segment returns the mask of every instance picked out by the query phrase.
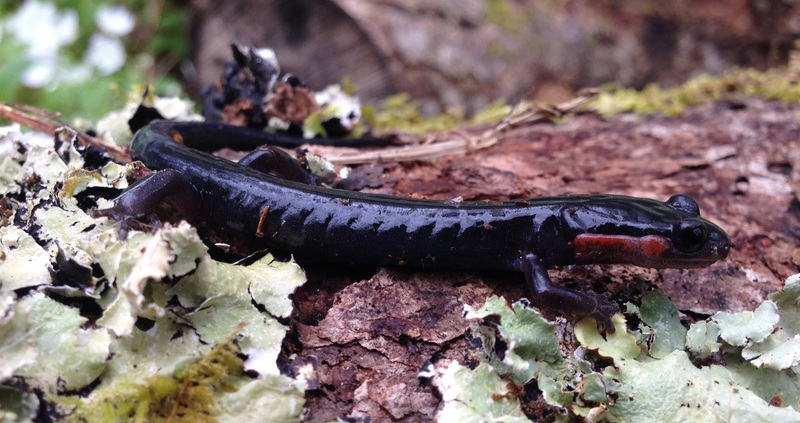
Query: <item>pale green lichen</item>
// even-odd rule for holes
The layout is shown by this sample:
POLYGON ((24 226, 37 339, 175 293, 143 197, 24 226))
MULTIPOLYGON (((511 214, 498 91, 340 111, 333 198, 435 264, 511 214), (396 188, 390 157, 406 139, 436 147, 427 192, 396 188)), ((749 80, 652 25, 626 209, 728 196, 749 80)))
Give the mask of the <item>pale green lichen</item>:
POLYGON ((692 353, 702 356, 709 356, 719 351, 722 344, 718 342, 720 333, 719 326, 713 322, 703 321, 693 323, 687 333, 686 344, 687 350, 692 353))
MULTIPOLYGON (((362 114, 360 101, 356 96, 349 94, 339 85, 329 85, 324 89, 315 93, 315 101, 320 107, 309 115, 303 122, 304 138, 312 138, 316 136, 328 136, 322 123, 335 119, 349 133, 355 129, 359 122, 362 114)), ((351 136, 359 136, 356 134, 351 134, 351 136)))
MULTIPOLYGON (((645 295, 639 307, 628 307, 627 313, 638 316, 627 324, 621 313, 612 317, 615 333, 600 334, 593 319, 583 319, 575 324, 575 336, 581 344, 572 355, 562 357, 556 348, 557 340, 553 326, 535 312, 518 303, 509 307, 500 299, 493 297, 479 310, 466 307, 467 318, 486 319, 484 324, 473 328, 473 334, 483 341, 487 361, 491 366, 474 373, 469 383, 480 387, 497 380, 511 380, 522 386, 534 380, 546 401, 564 412, 556 419, 567 418, 566 409, 588 421, 632 422, 637 421, 800 421, 800 378, 797 374, 800 351, 800 275, 788 279, 784 291, 772 295, 754 312, 720 313, 684 329, 675 306, 658 290, 645 295), (502 360, 495 349, 501 340, 504 347, 502 360), (712 354, 720 354, 724 361, 710 360, 712 354)), ((461 404, 471 404, 481 399, 504 397, 499 390, 475 392, 440 383, 443 396, 457 395, 461 404)), ((494 411, 472 407, 463 416, 490 421, 497 415, 494 411)))
POLYGON ((127 176, 131 170, 130 168, 113 162, 109 162, 98 171, 90 171, 83 169, 74 170, 67 173, 64 182, 64 187, 61 193, 63 197, 69 198, 84 191, 90 187, 111 187, 119 189, 128 188, 127 176))
POLYGON ((0 195, 5 196, 11 194, 15 194, 19 192, 21 188, 16 182, 23 169, 20 164, 9 157, 4 157, 0 162, 0 195))
POLYGON ((303 382, 279 375, 267 375, 259 379, 247 381, 237 387, 236 391, 223 394, 218 397, 215 418, 221 422, 263 421, 268 422, 287 422, 300 421, 305 403, 305 397, 304 392, 307 388, 303 382))
MULTIPOLYGON (((749 342, 742 351, 742 357, 757 367, 778 370, 799 370, 800 360, 800 310, 798 306, 800 302, 800 275, 795 275, 787 280, 783 291, 769 295, 771 301, 767 301, 753 313, 755 319, 759 317, 765 321, 759 326, 766 328, 771 327, 774 329, 764 338, 759 336, 751 338, 749 342), (772 312, 777 313, 775 317, 772 312), (769 324, 775 322, 774 326, 769 324)), ((720 323, 721 338, 728 340, 725 336, 726 327, 720 323)), ((751 323, 748 327, 754 327, 751 323)))
POLYGON ((242 337, 239 342, 244 353, 249 356, 244 366, 263 375, 279 375, 276 363, 280 343, 287 329, 273 317, 288 317, 292 310, 291 302, 288 297, 298 286, 305 282, 305 275, 295 263, 277 263, 270 254, 253 263, 245 266, 216 262, 208 259, 202 260, 195 273, 183 279, 166 293, 170 296, 175 295, 185 308, 192 310, 184 315, 203 339, 213 342, 218 342, 223 339, 242 322, 251 322, 237 330, 242 337), (271 316, 264 315, 254 307, 254 303, 270 311, 271 316))
POLYGON ((149 281, 184 275, 195 268, 194 261, 205 255, 206 249, 195 230, 183 221, 177 228, 166 225, 154 234, 146 234, 139 232, 132 234, 125 243, 119 243, 106 249, 105 257, 113 263, 129 264, 106 274, 110 281, 115 281, 118 290, 113 300, 97 323, 112 330, 117 336, 128 336, 132 333, 137 317, 159 318, 165 311, 164 306, 156 302, 154 297, 145 298, 145 289, 150 288, 149 281), (188 238, 193 238, 193 243, 186 242, 188 238))
POLYGON ((33 320, 28 310, 16 301, 16 296, 11 291, 1 290, 0 295, 0 339, 2 343, 0 347, 0 382, 5 381, 11 377, 22 367, 34 364, 37 356, 36 339, 33 320))
POLYGON ((639 310, 639 315, 650 330, 645 335, 649 338, 647 343, 649 355, 656 358, 663 358, 674 350, 683 349, 686 343, 687 329, 682 325, 677 308, 664 294, 662 290, 653 290, 645 295, 639 310))
POLYGON ((24 157, 16 148, 18 139, 22 138, 21 129, 19 125, 11 125, 13 126, 0 127, 0 195, 18 194, 21 190, 21 186, 16 182, 22 178, 24 171, 21 163, 24 161, 24 157))
POLYGON ((702 368, 695 367, 684 351, 673 351, 661 360, 648 361, 626 360, 615 361, 615 368, 607 367, 604 375, 608 380, 620 381, 613 393, 615 400, 606 404, 607 413, 605 417, 611 421, 616 421, 725 422, 734 420, 751 422, 800 421, 800 414, 792 408, 781 408, 770 406, 768 402, 734 380, 725 367, 714 365, 702 368))
POLYGON ((614 332, 603 335, 598 331, 596 322, 592 319, 583 319, 575 324, 575 335, 579 342, 587 349, 594 350, 602 357, 618 360, 634 359, 640 355, 641 351, 641 346, 637 344, 637 338, 627 331, 625 318, 620 312, 612 317, 611 322, 614 328, 614 332))
POLYGON ((110 113, 98 121, 95 127, 98 134, 105 142, 122 146, 129 144, 134 134, 130 131, 128 122, 141 104, 155 108, 164 118, 185 121, 197 121, 202 120, 202 116, 194 112, 195 106, 190 100, 173 97, 157 97, 149 93, 147 86, 143 85, 133 90, 124 108, 110 113))
POLYGON ((516 383, 523 384, 532 379, 536 379, 539 386, 548 402, 561 404, 570 403, 572 395, 568 392, 575 387, 565 380, 564 375, 571 374, 576 371, 576 367, 585 365, 579 360, 573 363, 565 361, 560 353, 554 325, 543 318, 539 312, 520 303, 515 303, 510 309, 503 299, 494 296, 489 298, 484 306, 476 310, 466 305, 465 318, 484 318, 491 315, 500 317, 500 326, 476 326, 473 330, 474 336, 480 338, 485 349, 487 361, 498 374, 510 375, 516 383), (498 341, 497 336, 498 332, 506 346, 504 356, 501 360, 494 351, 498 341))
POLYGON ((522 411, 517 397, 510 388, 511 383, 502 379, 487 363, 482 363, 472 370, 460 365, 456 362, 452 362, 434 380, 434 384, 442 394, 443 407, 436 415, 438 421, 463 422, 529 422, 522 411))
POLYGON ((333 180, 338 176, 334 165, 324 157, 314 154, 309 151, 305 152, 305 158, 308 168, 311 173, 320 177, 326 180, 333 180))
POLYGON ((17 422, 33 422, 37 415, 40 402, 34 393, 26 393, 19 389, 6 386, 0 385, 0 422, 8 423, 17 422))
POLYGON ((32 330, 35 335, 37 353, 35 362, 26 365, 15 371, 14 375, 25 379, 26 383, 43 388, 50 394, 55 394, 61 390, 71 391, 85 387, 99 377, 105 369, 110 352, 111 336, 105 329, 83 328, 88 319, 81 316, 78 309, 61 304, 49 298, 39 291, 19 299, 17 303, 32 321, 32 330))
POLYGON ((3 291, 10 292, 18 289, 50 284, 52 278, 50 260, 50 255, 26 232, 15 226, 0 227, 0 267, 0 287, 3 291))
POLYGON ((779 316, 777 312, 777 307, 771 300, 763 303, 753 312, 747 311, 736 313, 719 312, 712 316, 712 321, 718 325, 720 329, 720 337, 730 345, 739 346, 745 346, 755 343, 759 343, 765 340, 774 331, 779 320, 779 316))
MULTIPOLYGON (((559 349, 558 343, 554 336, 554 325, 543 317, 535 310, 516 302, 510 309, 502 298, 494 296, 488 299, 481 309, 474 309, 465 305, 465 317, 472 319, 484 318, 491 315, 495 315, 501 318, 502 324, 496 328, 499 333, 507 343, 507 350, 503 360, 491 363, 496 367, 504 369, 513 374, 517 381, 525 381, 538 376, 543 372, 550 375, 554 374, 553 369, 561 369, 563 362, 559 349)), ((485 347, 489 350, 493 349, 496 341, 494 328, 490 330, 480 327, 475 327, 476 333, 483 341, 485 347)))
MULTIPOLYGON (((281 421, 297 420, 303 408, 305 383, 279 374, 275 360, 288 327, 275 320, 291 313, 290 293, 306 279, 295 263, 280 263, 268 256, 247 265, 221 263, 212 260, 194 228, 184 222, 174 226, 165 224, 153 233, 130 231, 126 240, 118 239, 119 224, 104 218, 95 220, 79 208, 73 195, 91 186, 125 187, 125 167, 110 164, 98 171, 86 171, 70 139, 63 140, 61 149, 54 148, 52 137, 17 134, 10 143, 23 143, 28 157, 15 155, 16 147, 5 149, 4 167, 20 167, 7 182, 10 188, 27 188, 30 192, 20 204, 17 196, 8 197, 12 211, 31 210, 14 218, 25 225, 0 227, 0 277, 4 278, 0 290, 0 382, 14 377, 17 384, 41 391, 51 408, 76 420, 107 421, 148 421, 196 417, 211 421, 233 421, 256 416, 260 407, 269 407, 265 414, 281 421), (102 270, 102 278, 94 278, 85 286, 53 285, 53 276, 48 270, 59 248, 81 264, 102 270), (80 314, 79 301, 64 300, 60 295, 96 302, 103 315, 92 321, 80 314), (215 347, 235 348, 234 355, 216 353, 215 347), (67 393, 89 388, 92 394, 87 397, 67 393), (15 298, 11 290, 36 288, 15 298), (258 379, 241 376, 248 369, 260 375, 258 379), (136 326, 144 321, 153 322, 146 330, 136 326), (24 270, 26 278, 16 278, 24 270)), ((16 388, 1 387, 0 416, 5 419, 37 415, 36 397, 16 388)))

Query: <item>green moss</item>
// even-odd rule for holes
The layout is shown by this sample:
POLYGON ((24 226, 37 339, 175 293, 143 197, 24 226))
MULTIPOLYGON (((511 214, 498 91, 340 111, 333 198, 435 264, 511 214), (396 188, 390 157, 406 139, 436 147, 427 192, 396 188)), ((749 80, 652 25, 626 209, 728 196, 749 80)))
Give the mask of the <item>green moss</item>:
POLYGON ((236 389, 229 379, 242 375, 243 364, 238 346, 230 339, 216 345, 213 350, 174 377, 156 375, 149 378, 142 384, 125 381, 103 390, 91 402, 83 404, 78 400, 74 401, 66 400, 65 405, 77 406, 77 410, 64 421, 68 422, 91 421, 132 421, 213 422, 216 409, 215 391, 230 392, 236 389))
POLYGON ((468 117, 464 110, 456 108, 448 110, 437 116, 425 116, 420 113, 418 101, 411 100, 408 94, 399 94, 384 99, 378 108, 367 106, 362 106, 362 116, 365 122, 378 132, 405 132, 418 135, 424 135, 433 132, 445 130, 469 124, 492 124, 498 122, 509 113, 511 109, 504 100, 498 100, 488 105, 483 109, 475 113, 472 117, 468 117))
MULTIPOLYGON (((149 378, 142 384, 135 384, 129 381, 119 383, 113 389, 104 391, 104 395, 97 395, 92 402, 83 406, 78 398, 58 398, 59 402, 66 406, 74 406, 79 407, 76 412, 66 418, 64 422, 103 421, 109 422, 120 421, 153 421, 158 419, 153 411, 158 405, 163 403, 177 392, 180 387, 180 383, 171 377, 156 375, 149 378)), ((162 415, 161 420, 166 419, 162 415)))
POLYGON ((514 34, 519 34, 527 23, 528 19, 525 13, 520 13, 520 10, 515 10, 515 6, 507 0, 491 0, 486 3, 486 8, 484 12, 484 17, 487 21, 508 32, 514 34))
POLYGON ((504 99, 498 99, 477 112, 475 114, 470 120, 470 124, 494 124, 499 122, 511 112, 512 107, 508 105, 504 99))
POLYGON ((490 56, 496 58, 509 60, 513 60, 518 53, 515 51, 500 40, 489 40, 487 47, 487 51, 490 56))
POLYGON ((92 181, 102 182, 102 178, 98 171, 91 171, 83 169, 79 169, 69 173, 64 182, 63 196, 70 197, 74 196, 75 193, 83 191, 92 181))
POLYGON ((641 90, 625 88, 613 84, 602 87, 600 95, 590 106, 606 116, 624 112, 631 112, 643 114, 662 113, 671 116, 678 115, 688 107, 712 101, 735 100, 748 97, 756 97, 790 103, 800 102, 800 52, 800 43, 790 55, 789 65, 764 71, 736 68, 720 76, 703 75, 693 78, 681 85, 671 88, 662 88, 656 85, 649 85, 641 90))
POLYGON ((161 413, 166 412, 171 421, 177 416, 184 416, 194 414, 211 417, 215 408, 214 391, 233 392, 237 389, 230 378, 243 375, 243 362, 239 355, 241 351, 231 337, 224 342, 217 344, 213 350, 199 361, 188 368, 185 373, 177 375, 182 381, 181 388, 167 402, 168 408, 162 408, 161 413))

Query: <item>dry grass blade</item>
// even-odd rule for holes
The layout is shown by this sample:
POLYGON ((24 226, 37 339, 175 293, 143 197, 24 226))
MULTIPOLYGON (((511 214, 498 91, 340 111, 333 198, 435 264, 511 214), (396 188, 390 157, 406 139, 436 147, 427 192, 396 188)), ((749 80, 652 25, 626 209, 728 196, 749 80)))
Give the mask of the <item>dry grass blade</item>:
POLYGON ((62 120, 58 116, 37 108, 31 106, 10 104, 4 102, 0 102, 0 118, 4 118, 39 132, 50 134, 55 134, 58 129, 65 128, 75 133, 79 141, 85 145, 89 145, 105 151, 116 160, 124 163, 130 161, 130 156, 127 150, 118 146, 109 144, 96 137, 91 136, 73 127, 62 120))
MULTIPOLYGON (((392 162, 422 160, 430 160, 447 155, 467 153, 486 148, 498 143, 504 134, 510 130, 519 127, 562 117, 584 104, 596 95, 596 91, 586 91, 575 98, 563 103, 545 108, 532 106, 528 103, 521 103, 515 106, 509 114, 502 121, 478 135, 474 135, 458 129, 441 132, 430 137, 424 143, 400 147, 389 148, 365 152, 347 153, 327 158, 334 164, 345 165, 369 163, 379 161, 392 162)), ((40 109, 29 106, 11 104, 0 102, 0 118, 4 118, 41 132, 54 134, 59 128, 66 128, 74 132, 84 145, 90 145, 105 151, 116 160, 123 163, 130 161, 131 157, 127 150, 118 146, 106 143, 99 138, 91 136, 67 124, 57 116, 40 109)))
POLYGON ((575 98, 563 103, 545 108, 535 107, 528 103, 517 104, 504 119, 493 127, 477 135, 472 135, 460 130, 452 130, 444 131, 429 138, 426 142, 417 145, 376 150, 367 152, 347 153, 336 156, 325 157, 331 162, 338 165, 347 165, 369 163, 378 161, 391 162, 422 160, 430 160, 447 155, 467 153, 489 147, 499 142, 503 135, 510 130, 519 127, 562 117, 592 99, 598 93, 592 90, 584 92, 575 98))

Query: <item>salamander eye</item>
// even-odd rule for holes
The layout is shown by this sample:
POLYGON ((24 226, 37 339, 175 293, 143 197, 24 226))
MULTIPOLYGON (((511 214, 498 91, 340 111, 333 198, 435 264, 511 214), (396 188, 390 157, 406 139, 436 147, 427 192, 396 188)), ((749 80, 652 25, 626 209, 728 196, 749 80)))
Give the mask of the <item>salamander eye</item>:
POLYGON ((680 251, 686 253, 691 253, 700 249, 706 242, 708 234, 704 225, 699 221, 691 219, 688 219, 681 222, 677 231, 675 242, 675 247, 680 251))
POLYGON ((699 207, 695 200, 690 197, 685 195, 680 194, 678 195, 674 195, 667 200, 666 204, 673 209, 687 213, 692 216, 699 216, 700 212, 699 207))

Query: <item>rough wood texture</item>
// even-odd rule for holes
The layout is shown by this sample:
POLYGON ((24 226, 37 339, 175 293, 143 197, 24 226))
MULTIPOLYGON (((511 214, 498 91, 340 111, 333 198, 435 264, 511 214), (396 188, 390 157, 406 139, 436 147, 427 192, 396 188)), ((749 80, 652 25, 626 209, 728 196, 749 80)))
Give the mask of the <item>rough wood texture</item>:
MULTIPOLYGON (((687 193, 697 198, 704 216, 720 224, 730 235, 735 245, 728 259, 705 269, 660 271, 623 266, 592 266, 568 268, 550 272, 555 282, 578 288, 612 292, 614 300, 638 302, 644 292, 660 286, 690 320, 721 310, 736 311, 753 308, 769 294, 781 288, 786 277, 800 270, 800 124, 797 120, 800 107, 751 99, 744 103, 717 103, 693 108, 677 118, 624 116, 607 119, 591 114, 579 116, 562 125, 536 125, 511 131, 496 145, 474 154, 406 164, 377 164, 357 167, 349 183, 360 190, 447 199, 461 196, 469 200, 605 192, 665 199, 675 193, 687 193)), ((285 343, 285 353, 316 360, 320 386, 308 393, 308 419, 316 421, 342 417, 371 417, 373 421, 431 419, 439 401, 432 389, 415 378, 425 360, 441 358, 457 359, 464 364, 476 363, 476 348, 465 335, 469 324, 459 317, 463 304, 479 305, 491 294, 500 294, 510 302, 528 295, 518 274, 425 272, 411 269, 351 269, 322 265, 309 267, 309 283, 295 295, 297 310, 292 320, 295 337, 285 343)), ((523 398, 529 415, 543 417, 550 412, 543 402, 523 398)), ((561 325, 569 339, 569 326, 561 325)))
POLYGON ((581 2, 570 1, 444 0, 271 0, 214 2, 207 0, 193 0, 194 56, 199 84, 212 83, 229 56, 228 43, 234 42, 274 48, 284 69, 302 76, 315 90, 349 76, 366 101, 376 101, 390 93, 407 92, 423 102, 423 111, 437 111, 447 107, 476 109, 501 96, 513 101, 532 96, 556 101, 571 97, 575 89, 610 82, 637 87, 648 83, 675 84, 701 72, 721 73, 733 66, 764 67, 784 62, 793 41, 800 33, 800 6, 790 2, 735 0, 723 2, 712 0, 681 0, 670 2, 642 2, 637 0, 581 2))

